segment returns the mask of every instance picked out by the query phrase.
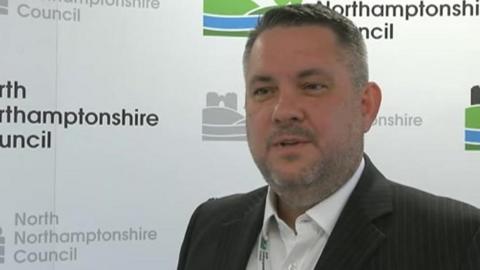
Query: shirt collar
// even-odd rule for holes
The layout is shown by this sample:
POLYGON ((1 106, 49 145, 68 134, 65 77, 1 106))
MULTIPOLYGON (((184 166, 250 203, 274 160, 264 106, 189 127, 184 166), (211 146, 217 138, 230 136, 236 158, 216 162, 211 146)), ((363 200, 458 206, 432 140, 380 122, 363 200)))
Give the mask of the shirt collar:
MULTIPOLYGON (((357 169, 349 180, 333 194, 306 211, 305 215, 307 215, 316 222, 327 235, 331 234, 338 218, 353 190, 357 184, 366 164, 363 157, 357 169)), ((272 227, 275 220, 278 225, 280 220, 276 208, 276 196, 269 186, 266 200, 262 232, 263 238, 268 238, 268 232, 271 225, 272 227)))

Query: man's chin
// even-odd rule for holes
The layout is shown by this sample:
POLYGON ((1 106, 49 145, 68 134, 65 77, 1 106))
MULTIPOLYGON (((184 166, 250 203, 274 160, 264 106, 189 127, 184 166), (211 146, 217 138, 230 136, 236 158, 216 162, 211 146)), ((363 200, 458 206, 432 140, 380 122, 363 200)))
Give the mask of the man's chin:
POLYGON ((289 174, 285 173, 272 173, 270 184, 280 187, 287 188, 295 188, 295 187, 303 185, 303 179, 298 174, 294 174, 290 173, 289 174))
POLYGON ((320 177, 316 174, 314 168, 310 168, 309 170, 305 169, 296 172, 275 170, 270 171, 270 174, 265 178, 271 189, 279 198, 281 200, 292 207, 300 209, 306 209, 320 201, 324 196, 324 192, 320 186, 322 182, 320 177))
POLYGON ((295 192, 308 190, 309 186, 311 186, 314 181, 313 166, 300 168, 299 166, 295 167, 281 166, 272 166, 271 163, 269 167, 265 162, 257 162, 257 165, 265 179, 267 183, 271 186, 274 191, 282 192, 288 191, 295 192))

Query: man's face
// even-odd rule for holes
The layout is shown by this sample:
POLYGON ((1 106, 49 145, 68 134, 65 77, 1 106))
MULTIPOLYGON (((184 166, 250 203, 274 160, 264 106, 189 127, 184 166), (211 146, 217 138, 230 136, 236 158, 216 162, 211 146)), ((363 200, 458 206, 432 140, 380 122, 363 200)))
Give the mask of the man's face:
POLYGON ((359 163, 363 152, 363 143, 364 121, 362 117, 362 105, 361 90, 354 89, 348 64, 348 56, 337 43, 335 35, 330 29, 320 26, 296 26, 294 27, 277 27, 264 31, 257 39, 245 64, 247 131, 249 147, 255 162, 271 187, 281 198, 295 206, 308 207, 327 197, 345 182, 352 175, 359 163))

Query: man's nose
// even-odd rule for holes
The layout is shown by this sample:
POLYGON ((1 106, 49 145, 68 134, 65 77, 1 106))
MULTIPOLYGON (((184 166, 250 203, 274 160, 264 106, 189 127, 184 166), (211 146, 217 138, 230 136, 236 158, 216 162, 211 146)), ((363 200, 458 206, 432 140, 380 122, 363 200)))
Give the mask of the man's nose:
POLYGON ((303 109, 300 102, 301 98, 298 94, 290 92, 285 91, 285 92, 280 91, 280 93, 272 115, 272 122, 276 124, 285 124, 293 122, 302 122, 305 116, 303 109))

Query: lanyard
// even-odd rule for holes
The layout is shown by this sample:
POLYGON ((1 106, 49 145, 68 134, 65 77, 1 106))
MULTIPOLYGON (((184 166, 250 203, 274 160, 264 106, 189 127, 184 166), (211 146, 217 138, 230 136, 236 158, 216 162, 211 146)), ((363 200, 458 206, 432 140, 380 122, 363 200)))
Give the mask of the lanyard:
POLYGON ((263 234, 261 234, 258 250, 258 261, 259 259, 258 265, 258 269, 261 270, 266 270, 271 268, 270 265, 268 246, 268 239, 263 236, 263 234))

